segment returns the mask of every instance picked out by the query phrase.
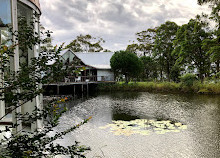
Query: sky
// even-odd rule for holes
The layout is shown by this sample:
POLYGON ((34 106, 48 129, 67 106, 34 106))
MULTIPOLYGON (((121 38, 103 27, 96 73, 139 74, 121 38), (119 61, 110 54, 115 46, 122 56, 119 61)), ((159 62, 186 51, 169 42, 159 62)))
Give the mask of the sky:
POLYGON ((102 37, 105 41, 103 47, 112 51, 122 50, 126 49, 127 45, 132 43, 136 38, 135 34, 138 32, 159 26, 167 21, 173 21, 180 25, 187 23, 189 19, 193 18, 198 14, 205 13, 209 13, 210 9, 207 5, 203 6, 199 6, 196 0, 51 0, 40 0, 42 13, 41 20, 42 25, 48 30, 53 31, 52 38, 53 36, 53 45, 59 45, 65 42, 66 46, 79 35, 82 34, 84 35, 89 34, 95 37, 102 37))

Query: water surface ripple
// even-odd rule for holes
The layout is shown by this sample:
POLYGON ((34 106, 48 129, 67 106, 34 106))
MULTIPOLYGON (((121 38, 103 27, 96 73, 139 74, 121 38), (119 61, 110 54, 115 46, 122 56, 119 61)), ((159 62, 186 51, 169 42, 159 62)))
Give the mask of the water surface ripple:
POLYGON ((96 157, 119 158, 220 158, 220 100, 219 96, 212 96, 161 94, 155 94, 143 92, 141 93, 119 93, 98 95, 97 97, 89 99, 72 107, 60 120, 60 125, 54 130, 62 131, 70 126, 80 122, 81 120, 92 116, 92 120, 75 131, 65 136, 63 140, 58 140, 57 142, 63 145, 71 145, 75 140, 79 141, 82 145, 90 146, 92 150, 86 154, 86 157, 91 158, 96 157), (165 132, 158 134, 155 129, 150 129, 152 125, 149 125, 147 130, 149 130, 151 134, 137 134, 139 132, 127 134, 113 133, 111 128, 100 128, 108 125, 117 123, 118 121, 130 126, 137 127, 137 125, 134 125, 135 119, 137 121, 150 120, 155 122, 160 121, 169 121, 174 124, 179 123, 184 126, 184 130, 180 130, 175 132, 165 132), (133 125, 129 125, 129 121, 133 121, 133 125))

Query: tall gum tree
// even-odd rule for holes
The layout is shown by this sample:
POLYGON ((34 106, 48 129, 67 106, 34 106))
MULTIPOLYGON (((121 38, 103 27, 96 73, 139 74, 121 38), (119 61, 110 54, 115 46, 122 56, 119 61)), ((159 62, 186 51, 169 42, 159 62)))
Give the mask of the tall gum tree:
POLYGON ((128 45, 126 50, 132 52, 136 53, 137 54, 138 52, 144 55, 145 56, 151 56, 152 54, 152 50, 154 46, 154 43, 156 35, 156 28, 152 28, 139 32, 136 33, 137 41, 137 43, 134 43, 130 45, 128 45))
POLYGON ((86 35, 84 35, 80 34, 80 35, 75 38, 77 39, 75 39, 66 46, 66 48, 70 48, 73 52, 99 52, 103 51, 105 52, 110 50, 104 49, 101 45, 106 42, 101 38, 92 37, 92 36, 88 34, 86 35))
POLYGON ((210 55, 212 63, 213 62, 215 62, 216 68, 216 72, 217 74, 220 70, 220 0, 198 0, 198 3, 201 5, 205 4, 209 4, 212 10, 211 14, 210 15, 210 19, 215 22, 216 26, 216 30, 214 32, 215 37, 212 39, 208 39, 203 41, 203 47, 207 52, 210 55))
POLYGON ((205 76, 205 75, 209 74, 210 66, 210 61, 208 56, 205 50, 202 49, 202 41, 206 39, 210 38, 210 34, 207 30, 206 24, 202 23, 199 18, 199 16, 198 15, 196 19, 191 19, 188 23, 181 26, 177 33, 176 38, 174 41, 175 50, 172 52, 178 56, 176 63, 182 65, 193 67, 195 72, 197 72, 202 82, 205 76))
POLYGON ((173 43, 174 39, 176 38, 176 34, 179 27, 175 22, 172 22, 168 21, 159 27, 158 27, 156 31, 156 39, 154 45, 153 53, 155 58, 159 64, 160 66, 160 72, 161 80, 163 77, 163 72, 165 73, 168 81, 172 80, 170 79, 171 75, 172 67, 174 66, 175 62, 175 57, 176 56, 172 55, 173 48, 174 50, 173 43))

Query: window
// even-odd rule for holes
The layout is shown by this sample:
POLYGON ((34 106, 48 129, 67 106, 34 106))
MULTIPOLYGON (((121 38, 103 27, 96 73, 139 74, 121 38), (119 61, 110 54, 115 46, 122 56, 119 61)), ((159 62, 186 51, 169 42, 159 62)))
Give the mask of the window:
POLYGON ((19 30, 22 34, 23 35, 19 37, 18 40, 20 44, 19 47, 19 62, 20 66, 23 65, 25 66, 29 64, 30 58, 32 58, 34 55, 33 49, 29 49, 27 45, 25 45, 26 41, 28 37, 28 30, 31 31, 31 30, 34 31, 34 29, 30 24, 32 20, 33 14, 33 10, 25 5, 21 3, 18 2, 17 10, 18 22, 18 32, 19 30))
POLYGON ((8 40, 11 37, 9 31, 8 33, 8 28, 7 26, 11 25, 11 0, 0 0, 0 44, 7 45, 9 45, 8 40))
POLYGON ((11 2, 10 4, 11 0, 0 0, 0 27, 6 27, 6 26, 11 24, 11 2))

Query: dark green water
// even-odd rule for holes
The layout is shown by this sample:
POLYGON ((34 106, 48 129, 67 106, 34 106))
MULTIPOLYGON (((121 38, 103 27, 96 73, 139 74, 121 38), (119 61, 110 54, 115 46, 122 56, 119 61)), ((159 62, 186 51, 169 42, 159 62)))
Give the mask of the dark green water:
POLYGON ((94 117, 90 121, 79 129, 65 136, 63 140, 57 141, 62 144, 69 145, 76 140, 85 145, 89 146, 93 149, 85 155, 88 157, 128 158, 220 158, 220 97, 216 96, 169 94, 155 94, 143 92, 141 93, 125 93, 101 94, 96 97, 87 100, 72 107, 70 111, 63 116, 60 122, 60 126, 56 130, 61 131, 73 125, 90 116, 94 117))

